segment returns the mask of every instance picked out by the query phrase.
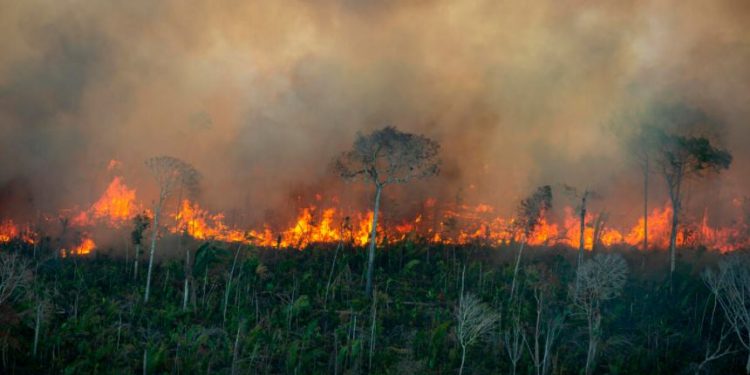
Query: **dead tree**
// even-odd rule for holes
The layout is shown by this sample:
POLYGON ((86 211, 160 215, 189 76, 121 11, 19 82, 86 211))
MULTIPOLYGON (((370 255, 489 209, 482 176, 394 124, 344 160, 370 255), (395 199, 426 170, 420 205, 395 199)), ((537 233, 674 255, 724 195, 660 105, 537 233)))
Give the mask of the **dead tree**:
POLYGON ((503 346, 511 364, 511 369, 510 374, 515 375, 518 364, 523 354, 524 348, 525 338, 519 315, 516 312, 510 321, 510 326, 503 330, 502 335, 503 346))
POLYGON ((365 291, 368 297, 372 295, 373 274, 377 231, 377 224, 381 194, 384 187, 390 184, 403 184, 415 179, 424 178, 438 174, 440 162, 438 158, 439 144, 435 141, 423 136, 402 132, 393 127, 388 126, 368 134, 358 134, 352 149, 343 153, 334 160, 334 168, 339 175, 346 180, 363 180, 372 184, 375 188, 375 195, 373 215, 368 254, 368 264, 365 291))
POLYGON ((620 295, 627 279, 628 269, 627 263, 620 254, 599 254, 592 259, 585 261, 577 271, 576 284, 573 290, 573 305, 585 316, 587 323, 587 330, 589 338, 585 368, 585 374, 590 375, 594 372, 596 360, 602 335, 602 304, 620 295))
POLYGON ((601 212, 596 218, 594 223, 594 227, 592 249, 592 253, 596 253, 600 247, 602 239, 602 235, 606 227, 606 223, 608 219, 608 214, 605 212, 601 212))
POLYGON ((0 306, 8 302, 12 302, 19 296, 18 292, 24 290, 29 286, 33 276, 27 260, 23 258, 17 253, 2 252, 0 255, 0 306))
POLYGON ((516 287, 516 281, 521 261, 523 251, 529 236, 531 235, 539 224, 540 220, 546 211, 550 210, 552 203, 552 193, 550 185, 545 185, 537 188, 535 192, 527 198, 520 202, 518 218, 516 224, 520 230, 521 235, 519 248, 515 264, 511 287, 510 302, 513 299, 516 287))
POLYGON ((461 347, 461 362, 459 370, 459 375, 463 373, 467 348, 475 343, 482 338, 489 334, 499 320, 498 315, 487 305, 471 294, 465 294, 462 292, 456 312, 456 337, 458 342, 461 347))
POLYGON ((712 346, 711 339, 707 340, 705 352, 703 360, 699 363, 692 365, 695 370, 695 375, 699 375, 709 373, 708 369, 711 362, 718 360, 725 356, 734 354, 736 351, 732 349, 732 345, 726 344, 725 340, 732 334, 731 329, 723 325, 722 324, 721 333, 715 346, 712 346))
POLYGON ((718 272, 707 270, 704 274, 704 279, 707 285, 721 306, 728 323, 738 338, 740 343, 748 352, 745 371, 750 375, 750 261, 745 257, 733 256, 728 259, 720 262, 718 272))
POLYGON ((580 200, 580 203, 578 207, 578 211, 580 223, 578 256, 577 257, 577 267, 578 269, 583 261, 585 247, 585 230, 586 226, 587 204, 589 199, 597 197, 596 192, 586 189, 580 193, 574 188, 569 186, 564 186, 567 193, 580 200))
POLYGON ((536 375, 545 375, 549 373, 549 365, 553 347, 562 329, 565 316, 564 311, 551 311, 550 301, 548 299, 550 293, 550 281, 548 276, 536 282, 533 288, 535 304, 535 319, 530 334, 524 333, 524 342, 532 360, 535 370, 536 375))
POLYGON ((670 260, 670 274, 674 272, 676 257, 675 253, 677 234, 682 205, 683 194, 681 190, 686 179, 703 176, 704 172, 713 171, 717 172, 729 168, 732 161, 732 156, 728 151, 714 147, 706 137, 683 136, 671 134, 661 131, 656 131, 660 148, 655 160, 659 171, 666 183, 672 208, 672 213, 669 254, 670 260))
POLYGON ((149 298, 154 256, 158 237, 160 216, 166 202, 177 187, 184 187, 191 191, 196 191, 197 189, 200 176, 197 170, 189 164, 176 158, 168 156, 158 156, 146 160, 146 164, 154 176, 159 186, 159 195, 154 207, 153 218, 153 226, 151 239, 148 270, 146 287, 144 297, 144 302, 148 302, 149 298))

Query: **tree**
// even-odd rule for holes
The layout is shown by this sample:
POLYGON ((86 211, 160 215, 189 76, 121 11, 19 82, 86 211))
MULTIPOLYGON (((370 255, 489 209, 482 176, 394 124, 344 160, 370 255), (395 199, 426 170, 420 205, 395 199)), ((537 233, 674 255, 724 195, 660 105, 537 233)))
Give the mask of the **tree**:
POLYGON ((533 232, 539 224, 541 218, 552 206, 552 193, 550 185, 545 185, 537 188, 535 192, 527 198, 521 201, 518 211, 519 211, 518 217, 516 224, 519 228, 521 232, 521 239, 515 264, 511 287, 510 300, 513 299, 516 287, 516 280, 519 270, 523 251, 528 238, 533 232))
POLYGON ((703 276, 707 285, 721 306, 727 321, 731 328, 736 334, 742 346, 748 351, 748 355, 745 368, 747 374, 750 374, 750 262, 746 257, 732 256, 728 259, 720 262, 718 272, 707 269, 703 276))
POLYGON ((580 204, 578 208, 579 220, 580 220, 579 239, 579 248, 576 265, 579 267, 583 261, 585 246, 585 231, 586 225, 587 205, 589 198, 598 198, 598 195, 593 191, 589 189, 585 189, 581 194, 574 187, 564 186, 567 193, 580 200, 580 204))
POLYGON ((144 302, 148 302, 149 298, 154 256, 155 252, 159 229, 159 220, 164 205, 175 189, 181 186, 191 191, 197 191, 200 176, 199 172, 189 164, 176 158, 168 156, 158 156, 146 160, 146 164, 154 176, 159 186, 159 195, 154 207, 153 225, 150 248, 149 262, 146 287, 144 298, 144 302))
POLYGON ((534 365, 536 375, 545 375, 549 373, 553 347, 561 332, 567 310, 555 305, 555 286, 557 282, 557 277, 549 272, 547 267, 539 265, 529 266, 528 273, 536 276, 532 284, 535 312, 535 318, 533 326, 528 327, 531 332, 523 334, 525 345, 534 365))
POLYGON ((598 254, 592 259, 585 261, 577 271, 576 284, 573 290, 573 304, 586 316, 589 341, 584 374, 589 375, 593 373, 598 352, 599 344, 602 338, 602 303, 617 297, 621 292, 627 279, 628 269, 627 263, 620 254, 598 254))
POLYGON ((131 233, 131 240, 135 247, 135 256, 133 278, 137 281, 139 269, 140 259, 140 250, 143 239, 144 232, 146 231, 150 223, 150 219, 146 213, 136 215, 133 219, 133 229, 131 233))
POLYGON ((660 148, 655 160, 659 171, 665 180, 672 208, 672 213, 669 254, 670 258, 670 275, 675 269, 675 256, 677 232, 682 205, 682 187, 685 180, 702 176, 704 172, 711 171, 719 172, 724 169, 728 169, 732 161, 732 156, 728 151, 714 147, 706 137, 684 136, 671 134, 661 130, 655 130, 660 148))
POLYGON ((17 253, 2 252, 0 255, 0 306, 6 303, 15 301, 19 296, 19 291, 24 291, 30 285, 33 275, 31 271, 27 260, 23 258, 17 253))
POLYGON ((489 333, 498 321, 499 317, 490 307, 471 294, 465 294, 462 292, 456 314, 457 325, 456 326, 456 337, 461 347, 461 364, 459 370, 459 375, 463 373, 467 348, 489 333))
POLYGON ((648 250, 648 218, 649 214, 648 205, 649 183, 649 178, 652 172, 654 155, 658 152, 659 148, 656 135, 658 132, 657 128, 647 123, 640 126, 637 130, 628 140, 628 148, 641 171, 643 180, 643 251, 648 250))
POLYGON ((439 144, 435 141, 420 135, 402 132, 393 127, 389 126, 366 134, 359 133, 353 145, 352 149, 343 153, 334 160, 334 168, 339 175, 346 180, 363 180, 372 184, 375 188, 375 199, 368 254, 368 263, 365 292, 371 297, 376 242, 377 224, 381 194, 384 187, 391 184, 403 184, 412 180, 424 178, 435 175, 439 172, 439 144))
POLYGON ((519 314, 517 313, 510 319, 509 326, 503 330, 502 335, 503 346, 511 364, 511 369, 510 374, 515 375, 517 370, 517 366, 523 354, 525 341, 524 333, 522 327, 519 314))

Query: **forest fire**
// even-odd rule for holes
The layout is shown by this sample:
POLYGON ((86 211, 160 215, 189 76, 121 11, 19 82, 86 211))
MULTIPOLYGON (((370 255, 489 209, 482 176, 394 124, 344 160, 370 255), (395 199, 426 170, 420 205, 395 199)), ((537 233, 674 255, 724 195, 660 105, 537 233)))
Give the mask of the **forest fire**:
POLYGON ((37 234, 32 230, 28 227, 19 228, 12 220, 7 220, 0 222, 0 244, 9 242, 13 240, 18 240, 24 243, 33 244, 37 242, 37 234))
MULTIPOLYGON (((346 213, 336 207, 321 207, 314 205, 301 208, 296 218, 284 228, 273 228, 267 224, 252 228, 241 228, 228 225, 222 213, 212 213, 204 209, 196 202, 184 198, 166 224, 170 233, 189 236, 197 240, 210 240, 224 242, 240 242, 263 247, 304 248, 312 244, 345 242, 358 246, 367 245, 371 231, 373 211, 346 213)), ((522 240, 522 236, 516 227, 516 218, 497 215, 494 208, 488 204, 443 206, 431 199, 423 204, 424 210, 412 219, 396 221, 385 220, 377 234, 379 243, 421 239, 428 242, 459 245, 475 243, 490 246, 508 245, 522 240)), ((71 225, 88 233, 95 233, 94 227, 101 226, 127 231, 135 214, 153 215, 136 199, 136 190, 127 186, 122 177, 114 177, 100 198, 88 208, 72 215, 71 225)), ((677 245, 703 246, 724 252, 740 249, 748 245, 748 230, 743 220, 728 228, 711 227, 705 214, 699 221, 682 225, 677 237, 677 245)), ((580 219, 573 208, 564 206, 562 220, 552 221, 548 215, 543 216, 526 240, 530 246, 562 246, 577 248, 580 242, 580 219)), ((584 231, 584 249, 591 250, 598 246, 607 247, 621 245, 642 248, 644 234, 642 217, 629 229, 622 231, 607 226, 606 218, 587 213, 584 231)), ((672 211, 668 203, 662 207, 654 208, 648 218, 649 248, 663 249, 668 247, 672 211)), ((38 235, 27 226, 21 227, 9 219, 0 223, 0 244, 17 239, 33 245, 38 235)), ((97 246, 89 234, 67 253, 74 255, 87 255, 97 246)))
POLYGON ((96 247, 96 243, 91 238, 86 235, 84 235, 79 244, 78 244, 69 250, 67 249, 61 249, 60 254, 62 257, 73 256, 84 256, 90 254, 96 247))
POLYGON ((82 226, 92 226, 94 222, 101 221, 110 226, 115 227, 130 220, 136 213, 140 212, 140 205, 136 203, 136 191, 127 187, 122 181, 122 177, 114 177, 103 194, 88 210, 80 212, 72 221, 75 225, 82 226))
POLYGON ((0 243, 5 243, 10 241, 13 239, 18 237, 19 233, 18 229, 14 223, 9 220, 7 220, 0 223, 0 243))

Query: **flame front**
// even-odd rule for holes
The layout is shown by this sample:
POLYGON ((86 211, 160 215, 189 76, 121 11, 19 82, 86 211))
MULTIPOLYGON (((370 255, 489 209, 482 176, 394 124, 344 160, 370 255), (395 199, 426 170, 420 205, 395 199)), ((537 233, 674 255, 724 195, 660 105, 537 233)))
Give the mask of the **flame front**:
MULTIPOLYGON (((265 223, 256 228, 242 229, 226 224, 224 214, 212 213, 200 207, 198 203, 186 199, 179 202, 178 211, 168 215, 167 228, 170 233, 190 236, 195 239, 245 243, 265 247, 304 248, 312 244, 346 242, 362 247, 370 242, 373 211, 346 213, 335 207, 322 207, 322 195, 317 194, 315 205, 301 208, 296 219, 280 230, 265 223)), ((516 218, 498 216, 492 206, 485 204, 444 206, 432 198, 423 203, 423 211, 413 218, 394 222, 384 219, 378 223, 377 239, 379 243, 421 239, 428 242, 459 245, 474 243, 490 246, 499 246, 521 241, 523 235, 516 229, 516 218)), ((84 210, 67 210, 71 225, 86 233, 96 233, 92 228, 103 227, 121 229, 129 227, 134 216, 141 212, 151 215, 136 199, 136 190, 128 187, 122 177, 114 177, 98 200, 84 210)), ((750 243, 748 226, 741 220, 731 227, 716 228, 709 225, 707 213, 699 221, 682 223, 676 239, 678 246, 704 246, 724 252, 747 247, 750 243)), ((563 219, 552 223, 547 215, 542 215, 533 231, 528 234, 527 243, 533 246, 551 246, 558 245, 576 248, 580 245, 580 218, 572 208, 567 207, 562 210, 563 219)), ((589 251, 597 245, 608 247, 618 245, 641 247, 644 237, 644 217, 639 218, 629 230, 622 232, 607 226, 606 221, 589 213, 583 230, 584 248, 589 251)), ((648 237, 651 248, 668 248, 670 237, 672 213, 670 204, 652 210, 648 217, 648 237)), ((32 245, 40 235, 27 225, 20 227, 11 220, 0 221, 0 243, 7 243, 16 238, 32 245)), ((89 254, 96 246, 94 240, 87 235, 68 253, 78 255, 89 254)), ((338 199, 331 199, 332 204, 337 204, 338 199)))

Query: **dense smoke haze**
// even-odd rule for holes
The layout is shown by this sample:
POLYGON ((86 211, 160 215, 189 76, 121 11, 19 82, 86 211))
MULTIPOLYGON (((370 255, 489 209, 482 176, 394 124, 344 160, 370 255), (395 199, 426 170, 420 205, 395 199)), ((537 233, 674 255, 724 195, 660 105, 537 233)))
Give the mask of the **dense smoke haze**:
MULTIPOLYGON (((0 204, 0 216, 28 216, 94 201, 114 175, 123 175, 145 203, 155 199, 155 185, 143 162, 149 157, 166 153, 192 163, 204 175, 200 201, 204 206, 238 215, 248 222, 294 214, 295 200, 337 196, 342 207, 370 205, 369 187, 343 184, 330 170, 330 159, 351 146, 356 134, 389 125, 427 136, 441 142, 443 163, 440 177, 387 191, 386 207, 415 205, 430 197, 443 201, 486 203, 508 213, 538 184, 567 185, 595 189, 602 197, 591 204, 610 213, 613 221, 631 222, 641 214, 641 176, 623 145, 628 133, 661 107, 689 114, 684 122, 669 125, 694 127, 734 153, 735 161, 727 173, 689 184, 688 208, 701 211, 710 206, 712 219, 745 195, 749 186, 750 134, 750 7, 745 1, 640 1, 596 2, 570 1, 313 1, 158 1, 0 1, 0 204)), ((668 197, 656 175, 652 201, 660 206, 668 197)), ((576 205, 572 200, 560 195, 562 204, 576 205)))

